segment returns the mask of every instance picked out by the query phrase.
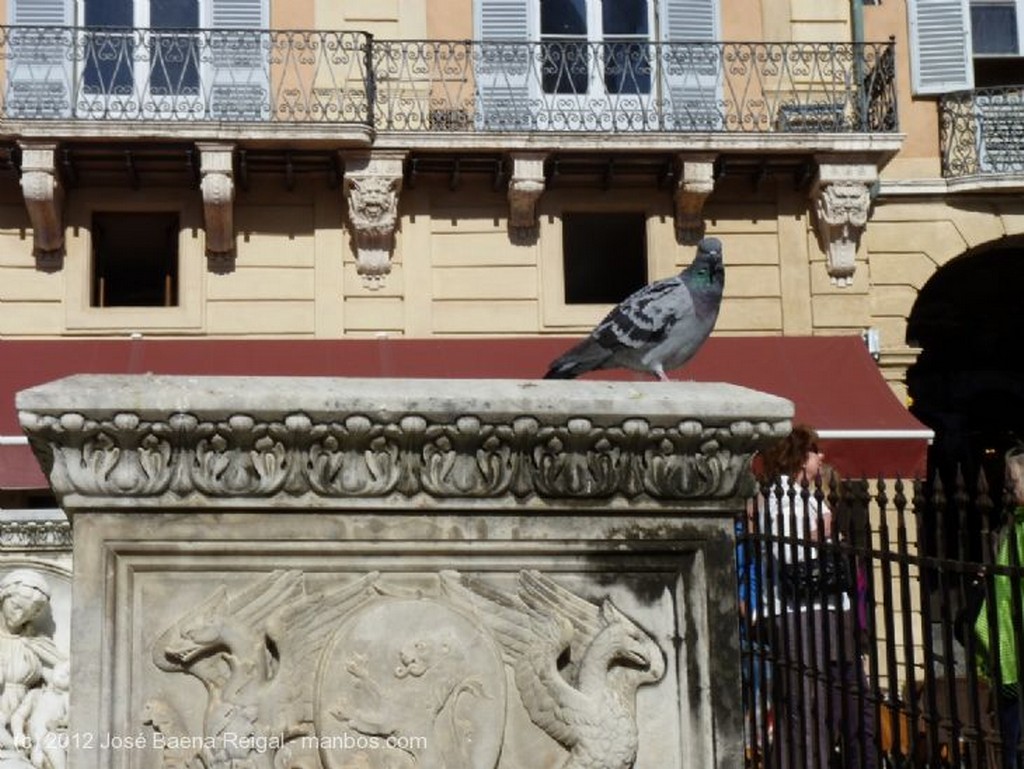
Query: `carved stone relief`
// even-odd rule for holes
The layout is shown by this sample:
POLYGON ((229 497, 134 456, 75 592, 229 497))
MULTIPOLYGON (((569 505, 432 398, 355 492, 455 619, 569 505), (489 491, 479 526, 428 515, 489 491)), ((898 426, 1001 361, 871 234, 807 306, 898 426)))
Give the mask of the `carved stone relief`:
POLYGON ((403 175, 403 155, 394 153, 358 153, 345 156, 344 192, 356 250, 357 271, 366 287, 372 290, 381 288, 391 268, 391 256, 395 243, 395 233, 398 222, 397 210, 403 175))
POLYGON ((235 245, 233 218, 234 187, 233 174, 233 145, 199 145, 202 172, 201 189, 203 201, 206 236, 206 252, 212 267, 222 269, 230 266, 234 257, 235 245))
POLYGON ((28 568, 15 568, 0 574, 0 764, 7 769, 65 769, 67 764, 67 731, 70 673, 66 652, 54 642, 54 621, 51 603, 52 590, 50 582, 39 570, 28 568))
POLYGON ((675 193, 675 219, 677 239, 684 245, 694 245, 704 236, 706 228, 703 216, 704 203, 714 190, 714 156, 682 156, 679 160, 679 176, 675 193))
POLYGON ((533 232, 537 227, 536 205, 545 188, 544 166, 546 153, 532 153, 522 154, 516 153, 511 158, 513 167, 508 189, 509 211, 509 228, 520 235, 533 232))
POLYGON ((108 419, 90 419, 80 414, 38 415, 22 411, 21 420, 58 496, 108 497, 130 494, 140 498, 184 499, 197 492, 208 497, 295 497, 306 494, 330 498, 428 495, 445 498, 494 498, 509 494, 518 497, 605 499, 616 497, 666 499, 730 496, 744 491, 738 487, 749 465, 749 452, 787 430, 789 422, 708 424, 690 418, 662 426, 636 417, 608 427, 583 417, 570 418, 564 424, 547 424, 535 417, 521 416, 508 423, 491 423, 468 413, 444 424, 411 413, 382 421, 372 414, 351 414, 329 422, 314 421, 307 413, 292 413, 280 421, 265 422, 243 413, 210 422, 188 413, 174 413, 165 420, 150 420, 130 412, 115 413, 108 419))
POLYGON ((61 266, 65 248, 62 212, 63 206, 63 194, 56 168, 56 144, 22 143, 21 187, 33 232, 33 254, 40 269, 49 270, 57 269, 61 266))
POLYGON ((852 285, 856 264, 855 259, 861 236, 869 218, 871 199, 870 188, 877 179, 877 170, 874 165, 862 164, 847 164, 821 161, 812 195, 814 202, 818 234, 827 258, 827 268, 832 284, 842 287, 852 285))
POLYGON ((338 588, 309 593, 301 571, 276 571, 231 594, 223 587, 161 632, 153 645, 153 662, 162 672, 198 678, 207 693, 199 739, 189 739, 184 717, 163 697, 149 699, 140 720, 161 738, 163 766, 214 769, 395 769, 494 769, 512 732, 522 731, 508 709, 527 714, 533 741, 546 734, 565 767, 576 769, 627 769, 633 765, 641 739, 636 713, 637 688, 659 682, 666 672, 665 653, 653 638, 606 599, 597 606, 536 571, 520 571, 512 591, 450 571, 436 574, 429 588, 412 590, 373 571, 338 588))

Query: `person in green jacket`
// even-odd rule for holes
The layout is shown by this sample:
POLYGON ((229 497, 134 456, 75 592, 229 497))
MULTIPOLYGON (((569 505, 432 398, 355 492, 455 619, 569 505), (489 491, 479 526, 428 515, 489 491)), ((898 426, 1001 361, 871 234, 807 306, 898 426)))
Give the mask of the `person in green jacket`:
MULTIPOLYGON (((1017 751, 1022 731, 1022 719, 1020 693, 1020 670, 1017 646, 1018 629, 1014 628, 1014 587, 1019 594, 1016 612, 1024 612, 1024 580, 1018 567, 1013 575, 997 574, 992 579, 996 624, 996 645, 995 663, 998 667, 997 707, 1002 743, 1002 769, 1017 769, 1017 751)), ((1012 520, 1000 534, 996 557, 996 566, 1024 566, 1024 447, 1017 447, 1006 453, 1006 477, 1014 496, 1015 506, 1012 520), (1016 549, 1015 558, 1011 550, 1016 549)), ((974 627, 980 665, 984 671, 991 667, 989 610, 987 597, 979 609, 974 627)), ((991 676, 995 678, 995 671, 987 670, 991 676)))

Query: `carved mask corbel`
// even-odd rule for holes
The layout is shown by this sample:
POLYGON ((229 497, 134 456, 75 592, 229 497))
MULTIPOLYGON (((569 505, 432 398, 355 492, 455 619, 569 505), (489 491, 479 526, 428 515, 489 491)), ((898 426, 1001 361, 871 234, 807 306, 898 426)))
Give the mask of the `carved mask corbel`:
POLYGON ((385 276, 390 273, 391 260, 398 220, 397 211, 399 195, 402 186, 401 159, 393 158, 383 160, 372 158, 362 160, 354 170, 350 160, 347 166, 344 181, 344 191, 356 249, 357 271, 362 277, 365 286, 372 290, 382 287, 385 276))
POLYGON ((814 198, 818 233, 827 256, 827 267, 832 283, 839 286, 848 286, 852 284, 855 267, 855 259, 861 235, 867 223, 870 205, 870 186, 863 182, 849 181, 818 184, 814 198))

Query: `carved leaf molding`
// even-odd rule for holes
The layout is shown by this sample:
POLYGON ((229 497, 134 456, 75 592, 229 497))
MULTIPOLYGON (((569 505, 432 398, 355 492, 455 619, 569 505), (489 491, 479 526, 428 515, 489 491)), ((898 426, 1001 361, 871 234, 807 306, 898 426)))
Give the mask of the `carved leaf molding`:
POLYGON ((581 416, 553 425, 525 415, 507 422, 491 423, 471 414, 441 423, 413 413, 383 423, 366 414, 349 414, 335 421, 320 422, 303 413, 293 413, 276 422, 238 413, 221 420, 205 420, 190 413, 175 413, 162 420, 148 420, 130 411, 94 418, 78 413, 49 415, 21 412, 21 422, 58 495, 156 497, 183 498, 192 495, 270 498, 311 494, 327 498, 425 495, 444 498, 542 497, 567 499, 648 498, 663 500, 741 495, 752 454, 789 430, 789 423, 736 421, 714 426, 690 419, 662 426, 634 417, 608 427, 581 416))

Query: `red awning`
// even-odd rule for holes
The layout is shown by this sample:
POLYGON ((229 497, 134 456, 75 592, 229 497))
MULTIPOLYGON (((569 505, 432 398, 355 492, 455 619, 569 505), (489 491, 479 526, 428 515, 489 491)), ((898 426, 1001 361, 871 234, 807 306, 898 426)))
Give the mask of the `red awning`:
MULTIPOLYGON (((21 436, 14 407, 15 392, 75 373, 142 373, 216 375, 361 376, 446 378, 535 378, 543 375, 548 363, 567 348, 573 340, 549 337, 521 338, 286 340, 139 339, 135 340, 72 339, 0 342, 0 488, 45 488, 43 477, 26 444, 9 445, 21 436)), ((926 448, 932 434, 897 401, 859 337, 765 337, 712 337, 691 363, 673 375, 676 379, 728 382, 786 397, 795 403, 797 421, 809 423, 819 431, 827 460, 846 477, 921 475, 925 470, 926 448)), ((596 378, 635 380, 644 378, 631 372, 611 371, 587 375, 596 378)))

